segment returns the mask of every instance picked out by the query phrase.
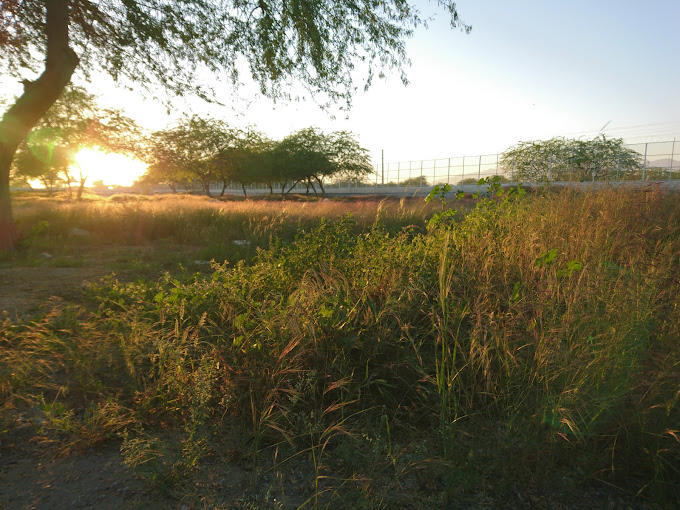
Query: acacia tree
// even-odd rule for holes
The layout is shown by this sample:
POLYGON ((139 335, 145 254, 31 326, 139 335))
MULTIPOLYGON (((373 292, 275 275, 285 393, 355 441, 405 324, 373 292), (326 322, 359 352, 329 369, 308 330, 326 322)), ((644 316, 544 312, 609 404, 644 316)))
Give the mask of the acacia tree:
POLYGON ((223 187, 221 195, 223 195, 229 183, 234 182, 240 184, 245 197, 247 198, 246 185, 262 182, 268 162, 264 162, 262 156, 271 148, 271 141, 261 133, 249 127, 246 131, 235 130, 231 131, 227 145, 217 154, 217 177, 222 180, 223 187))
POLYGON ((219 157, 232 142, 233 137, 238 136, 235 131, 230 130, 226 123, 218 120, 201 118, 195 115, 183 119, 174 127, 156 132, 152 135, 151 148, 148 155, 148 159, 153 172, 174 176, 186 175, 198 179, 202 186, 206 195, 212 197, 210 187, 211 181, 219 180, 221 163, 219 157))
MULTIPOLYGON (((280 142, 276 148, 278 154, 276 158, 279 178, 279 182, 291 183, 288 192, 299 182, 306 182, 307 186, 314 188, 314 184, 318 185, 325 195, 324 179, 335 177, 350 178, 361 178, 373 172, 367 150, 361 147, 350 132, 338 131, 327 135, 317 128, 310 127, 293 133, 280 142)), ((282 184, 282 193, 287 192, 282 184)))
POLYGON ((352 133, 345 131, 338 131, 331 134, 330 139, 330 145, 332 149, 332 160, 334 164, 333 176, 349 179, 357 179, 361 180, 374 172, 368 152, 365 148, 361 147, 358 142, 354 137, 352 133))
MULTIPOLYGON (((368 70, 364 85, 369 86, 375 69, 393 68, 399 70, 405 83, 404 67, 408 64, 404 42, 423 21, 414 7, 405 0, 332 0, 311 1, 257 0, 222 1, 216 0, 147 0, 143 2, 124 0, 3 0, 0 4, 0 48, 3 52, 1 65, 7 73, 24 80, 24 91, 0 120, 0 249, 14 247, 15 236, 9 191, 10 166, 17 148, 34 126, 61 94, 77 67, 88 77, 94 70, 103 70, 114 78, 140 84, 150 91, 160 87, 179 95, 194 93, 207 98, 211 93, 197 78, 199 71, 224 72, 235 82, 239 82, 239 68, 243 61, 263 94, 272 97, 288 97, 287 90, 292 80, 301 82, 307 90, 328 101, 349 100, 356 87, 352 72, 358 59, 368 70)), ((459 20, 455 3, 450 0, 439 0, 438 4, 450 14, 451 24, 468 31, 469 27, 459 20)))
POLYGON ((173 193, 177 192, 177 188, 179 184, 186 184, 194 178, 187 170, 171 164, 170 155, 164 153, 165 146, 161 144, 154 145, 146 148, 144 159, 152 162, 148 164, 145 174, 136 182, 145 187, 152 187, 161 184, 167 185, 173 193))
POLYGON ((635 151, 624 146, 622 139, 610 139, 602 134, 591 140, 580 140, 557 137, 544 141, 521 142, 503 153, 500 163, 505 173, 513 172, 517 179, 535 182, 554 180, 569 181, 573 180, 580 181, 619 178, 640 168, 642 164, 642 156, 635 151))
POLYGON ((315 128, 307 128, 288 135, 273 148, 274 158, 274 173, 281 187, 281 194, 284 195, 290 192, 298 182, 306 181, 309 187, 311 179, 319 175, 324 175, 328 173, 332 166, 326 137, 321 131, 315 128))
POLYGON ((41 180, 46 187, 58 180, 65 182, 71 191, 71 182, 79 183, 77 198, 81 198, 88 176, 76 163, 75 156, 82 148, 95 146, 103 150, 130 153, 136 152, 140 130, 134 121, 115 109, 103 109, 98 106, 96 96, 79 87, 69 86, 62 95, 48 110, 28 135, 26 140, 19 146, 13 166, 13 178, 25 179, 30 178, 41 180), (78 177, 72 170, 78 166, 78 177))
POLYGON ((13 165, 13 170, 11 178, 13 182, 29 185, 31 180, 38 180, 47 191, 50 196, 58 184, 64 181, 64 175, 68 173, 68 168, 70 164, 70 157, 64 148, 53 144, 51 131, 41 130, 31 136, 19 146, 13 165))

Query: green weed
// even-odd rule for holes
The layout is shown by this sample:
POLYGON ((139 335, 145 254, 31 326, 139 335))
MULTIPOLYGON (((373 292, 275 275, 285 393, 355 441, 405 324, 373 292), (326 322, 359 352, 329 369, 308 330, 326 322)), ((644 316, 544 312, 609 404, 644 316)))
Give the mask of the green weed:
MULTIPOLYGON (((34 401, 51 427, 68 441, 92 444, 122 433, 124 458, 144 476, 169 486, 191 476, 207 458, 216 456, 225 431, 236 431, 254 459, 273 449, 290 459, 307 459, 313 476, 307 505, 374 507, 406 504, 387 495, 387 488, 422 487, 422 496, 411 496, 422 506, 455 505, 474 495, 493 507, 512 484, 531 484, 542 473, 577 484, 602 481, 664 503, 677 498, 680 463, 678 381, 680 377, 680 209, 675 195, 655 190, 549 191, 528 197, 521 187, 505 190, 492 178, 475 208, 424 227, 434 209, 407 210, 403 204, 386 204, 348 215, 346 205, 323 218, 279 209, 225 210, 209 201, 206 210, 146 211, 142 216, 146 241, 171 232, 175 240, 194 239, 195 232, 227 239, 215 249, 210 271, 175 273, 129 282, 110 277, 89 286, 83 307, 55 304, 47 314, 28 322, 3 321, 0 339, 0 386, 4 407, 34 401), (233 239, 250 240, 254 248, 231 258, 226 248, 233 239)), ((430 197, 445 212, 448 189, 441 188, 430 197)), ((115 202, 115 207, 145 207, 150 201, 115 202)))

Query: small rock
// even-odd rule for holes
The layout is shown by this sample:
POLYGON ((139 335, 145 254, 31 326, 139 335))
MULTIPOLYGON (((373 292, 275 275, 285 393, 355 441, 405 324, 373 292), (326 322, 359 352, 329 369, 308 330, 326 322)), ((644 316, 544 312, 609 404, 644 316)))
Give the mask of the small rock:
POLYGON ((86 230, 75 227, 73 227, 68 232, 70 236, 75 237, 85 237, 90 236, 90 232, 86 230))
POLYGON ((50 253, 45 252, 41 253, 41 255, 43 258, 52 258, 52 255, 50 253))
POLYGON ((240 246, 248 246, 250 245, 250 241, 246 240, 233 240, 233 244, 240 246))

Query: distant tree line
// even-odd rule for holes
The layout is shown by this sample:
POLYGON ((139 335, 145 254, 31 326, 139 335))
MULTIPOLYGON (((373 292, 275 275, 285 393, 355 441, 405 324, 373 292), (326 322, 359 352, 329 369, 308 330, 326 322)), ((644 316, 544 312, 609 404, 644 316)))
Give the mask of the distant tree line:
POLYGON ((324 182, 331 178, 342 179, 360 179, 374 172, 367 151, 361 147, 350 132, 338 131, 327 134, 316 128, 307 128, 293 133, 279 141, 272 140, 251 128, 245 130, 232 127, 222 121, 195 116, 185 118, 173 127, 153 133, 148 141, 145 159, 149 164, 149 169, 142 181, 147 184, 166 184, 175 192, 178 185, 199 181, 206 195, 212 196, 211 183, 221 183, 223 195, 229 184, 238 184, 247 197, 246 185, 265 184, 273 195, 276 189, 283 195, 287 194, 300 182, 316 192, 316 187, 325 193, 324 182))
POLYGON ((76 156, 80 150, 89 147, 136 156, 150 165, 140 184, 151 185, 166 184, 176 191, 178 186, 200 183, 206 194, 212 196, 211 185, 221 183, 223 195, 230 183, 240 185, 247 197, 246 186, 264 183, 272 193, 278 189, 284 196, 302 182, 308 189, 325 191, 324 184, 329 179, 360 181, 373 172, 368 153, 348 131, 338 131, 327 134, 316 128, 302 129, 276 142, 252 128, 240 129, 232 127, 223 121, 195 116, 184 118, 175 125, 147 136, 134 121, 122 115, 120 111, 99 107, 95 96, 78 87, 70 86, 29 134, 19 147, 11 169, 11 179, 15 184, 26 185, 38 180, 50 193, 56 188, 68 187, 69 193, 80 199, 88 178, 86 171, 78 166, 76 156))

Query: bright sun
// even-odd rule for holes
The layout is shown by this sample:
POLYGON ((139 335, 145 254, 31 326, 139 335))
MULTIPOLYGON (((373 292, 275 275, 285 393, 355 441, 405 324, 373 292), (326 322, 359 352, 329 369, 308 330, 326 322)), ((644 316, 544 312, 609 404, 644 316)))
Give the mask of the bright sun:
POLYGON ((138 159, 116 153, 107 153, 94 148, 89 148, 79 151, 75 156, 75 164, 71 166, 72 171, 76 176, 82 171, 82 175, 87 175, 87 182, 90 186, 95 182, 101 180, 106 185, 130 186, 144 174, 147 169, 147 165, 138 159))

